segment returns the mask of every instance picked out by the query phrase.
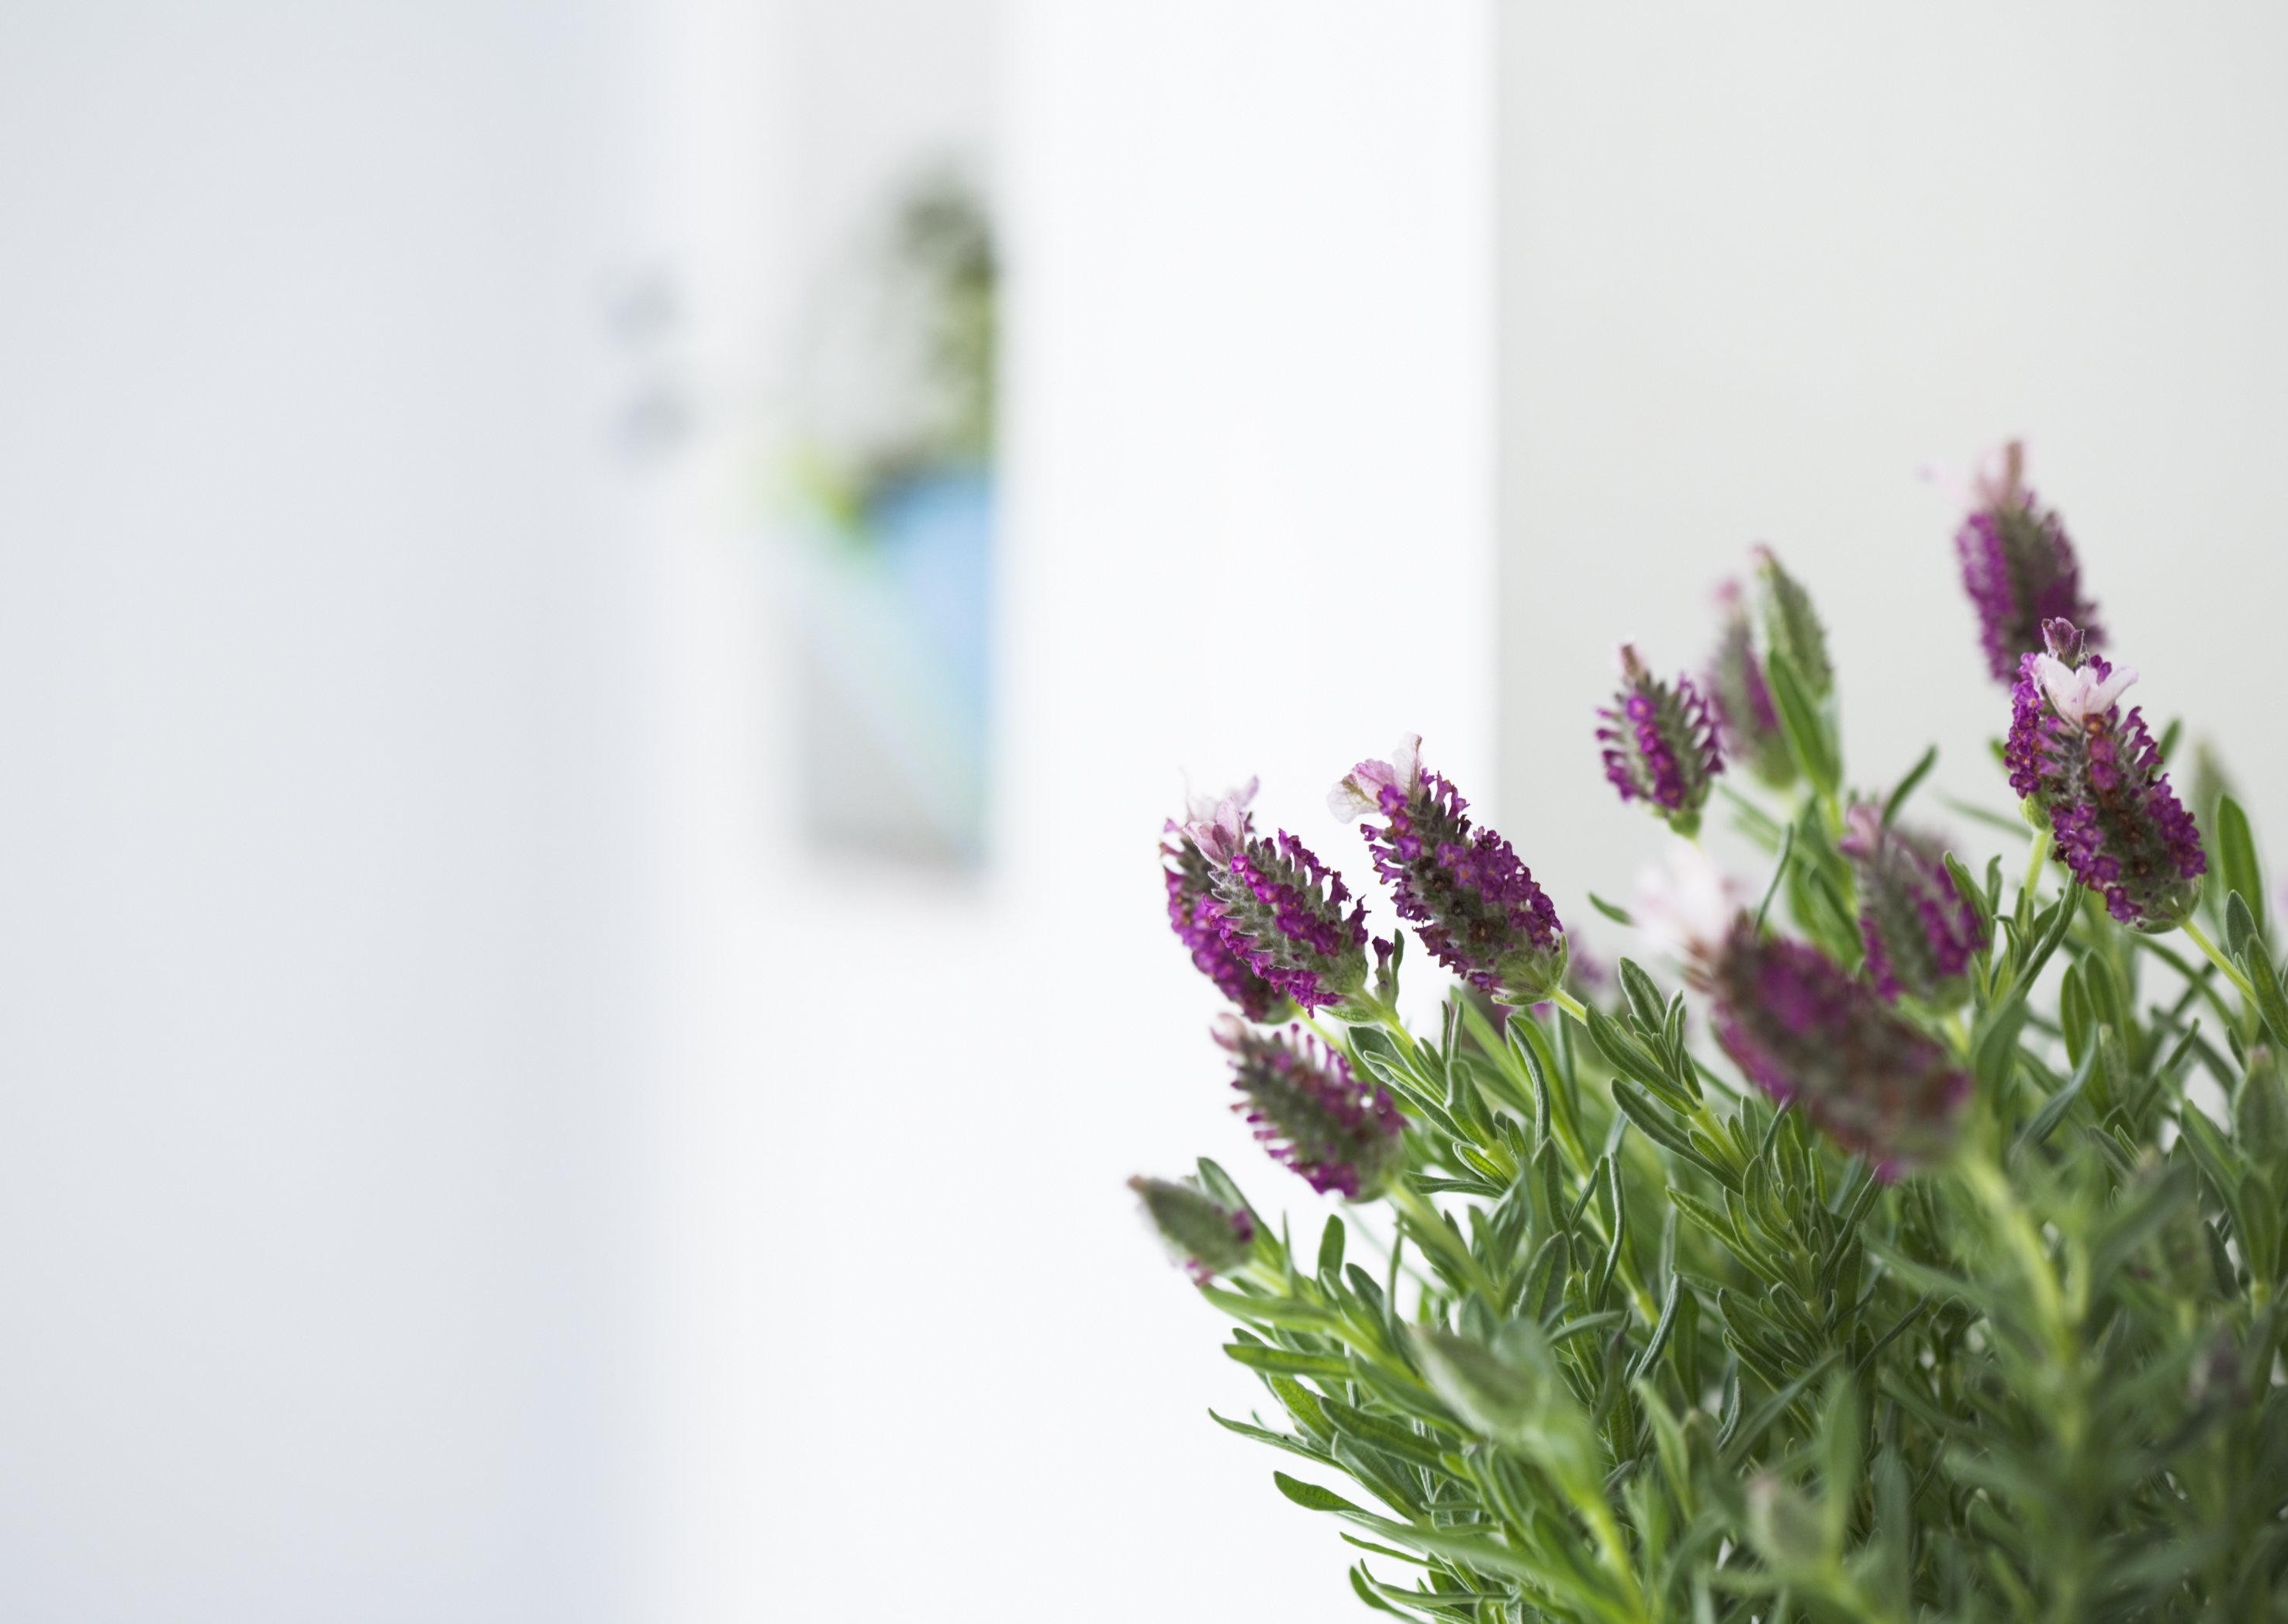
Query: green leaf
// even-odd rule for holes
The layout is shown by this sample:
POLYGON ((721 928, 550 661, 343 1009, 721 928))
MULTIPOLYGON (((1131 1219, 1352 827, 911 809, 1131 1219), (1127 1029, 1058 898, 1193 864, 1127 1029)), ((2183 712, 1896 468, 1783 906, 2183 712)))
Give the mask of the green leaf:
POLYGON ((1888 828, 1893 824, 1901 807, 1933 769, 1938 757, 1938 747, 1934 744, 1929 748, 1894 789, 1885 802, 1881 820, 1882 827, 1888 828))
POLYGON ((1210 1408, 1209 1414, 1218 1424, 1236 1434, 1286 1451, 1320 1464, 1333 1465, 1332 1456, 1299 1436, 1278 1432, 1225 1418, 1210 1408))
POLYGON ((1662 1311, 1650 1339, 1628 1368, 1625 1378, 1633 1383, 1649 1370, 1664 1347, 1673 1326, 1683 1287, 1680 1277, 1672 1275, 1662 1311))
POLYGON ((1345 1227, 1339 1216, 1331 1215, 1326 1221, 1318 1254, 1317 1273, 1323 1278, 1332 1279, 1340 1277, 1345 1252, 1345 1227))
POLYGON ((1983 889, 1977 884, 1965 866, 1950 852, 1943 854, 1943 864, 1958 892, 1977 916, 1982 939, 1990 944, 1994 939, 1995 923, 1993 905, 1983 889))
POLYGON ((2288 996, 2284 996, 2269 955, 2260 939, 2252 951, 2242 955, 2237 962, 2254 992, 2257 1009, 2272 1032, 2276 1043, 2288 1044, 2288 996))
POLYGON ((1614 1101, 1647 1137, 1672 1154, 1723 1184, 1737 1189, 1740 1182, 1737 1174, 1711 1160, 1694 1145, 1686 1131, 1667 1121, 1648 1094, 1617 1076, 1611 1085, 1614 1101))
POLYGON ((1281 1493, 1293 1502, 1310 1509, 1370 1516, 1363 1509, 1322 1487, 1290 1477, 1285 1473, 1274 1470, 1275 1482, 1281 1493))
POLYGON ((1323 1330, 1340 1323, 1333 1311, 1296 1297, 1259 1297, 1208 1286, 1198 1287, 1203 1297, 1216 1308, 1235 1318, 1305 1330, 1323 1330))
POLYGON ((2050 1097, 2021 1131, 2010 1150, 2013 1157, 2026 1147, 2043 1144, 2065 1115, 2088 1080, 2098 1060, 2098 1051, 2093 1044, 2076 1069, 2070 1081, 2050 1097))
POLYGON ((2251 908, 2243 893, 2236 890, 2228 891, 2224 909, 2226 945, 2228 955, 2236 957, 2244 952, 2249 942, 2259 938, 2260 932, 2251 908))
POLYGON ((1784 827, 1772 877, 1754 915, 1754 926, 1759 935, 1763 931, 1770 906, 1786 877, 1794 854, 1795 825, 1791 822, 1784 827))
POLYGON ((1233 1360, 1259 1371, 1338 1381, 1349 1380, 1353 1370, 1347 1359, 1334 1356, 1302 1353, 1285 1349, 1244 1343, 1226 1343, 1223 1350, 1233 1360))
POLYGON ((1841 769, 1812 690, 1784 654, 1776 648, 1767 665, 1768 675, 1776 713, 1791 757, 1823 797, 1831 801, 1838 792, 1841 769))
POLYGON ((2218 881, 2228 893, 2236 892, 2245 899, 2260 933, 2263 930, 2265 900, 2261 873, 2248 819, 2236 800, 2228 793, 2219 797, 2213 819, 2218 863, 2218 881))
POLYGON ((1596 910, 1609 919, 1625 927, 1634 927, 1635 922, 1628 911, 1605 900, 1593 891, 1588 894, 1588 899, 1596 910))
POLYGON ((1808 1390, 1840 1357, 1831 1350, 1791 1382, 1777 1390, 1739 1426, 1736 1433, 1724 1442, 1723 1458, 1727 1465, 1736 1470, 1753 1451, 1769 1428, 1808 1390))
POLYGON ((1348 1571, 1351 1586, 1359 1599, 1372 1609, 1410 1620, 1415 1616, 1392 1605, 1378 1594, 1376 1585, 1362 1562, 1352 1566, 1348 1571))
POLYGON ((1659 1031, 1664 1024, 1665 1002, 1654 981, 1633 961, 1625 956, 1617 959, 1617 972, 1634 1016, 1642 1027, 1650 1031, 1659 1031))

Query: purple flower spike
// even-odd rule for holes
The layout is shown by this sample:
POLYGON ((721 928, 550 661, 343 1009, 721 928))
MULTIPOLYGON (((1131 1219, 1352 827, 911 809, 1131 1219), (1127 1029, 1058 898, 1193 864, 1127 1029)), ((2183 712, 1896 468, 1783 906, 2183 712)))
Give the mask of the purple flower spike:
POLYGON ((2057 512, 2039 506, 2036 495, 2023 486, 2023 443, 2012 440, 1975 478, 1971 494, 1972 509, 1955 537, 1966 588, 1980 616, 1982 641, 1993 677, 2006 684, 2014 680, 2022 655, 2041 648, 2040 628, 2049 619, 2065 619, 2081 625, 2090 648, 2101 644, 2101 633, 2094 622, 2095 606, 2081 596, 2077 556, 2057 512))
POLYGON ((1337 1192, 1354 1200, 1371 1199, 1386 1188, 1402 1167, 1404 1120, 1383 1089, 1358 1081, 1346 1059, 1291 1028, 1285 1034, 1262 1034, 1226 1015, 1214 1028, 1215 1040, 1233 1056, 1234 1086, 1244 1097, 1234 1106, 1255 1128, 1255 1137, 1275 1158, 1301 1175, 1317 1192, 1337 1192))
POLYGON ((1182 1264, 1196 1283, 1205 1286, 1218 1274, 1229 1273, 1248 1261, 1256 1234, 1255 1220, 1245 1208, 1228 1208, 1189 1183, 1139 1176, 1129 1181, 1130 1188, 1139 1196, 1148 1219, 1176 1260, 1182 1264))
POLYGON ((1227 796, 1208 818, 1192 822, 1183 830, 1207 863, 1212 891, 1196 906, 1195 919, 1216 931, 1228 952, 1281 997, 1290 998, 1307 1012, 1357 993, 1366 983, 1364 905, 1358 902, 1347 915, 1347 886, 1283 829, 1272 841, 1257 835, 1239 799, 1227 796))
POLYGON ((1861 923, 1869 978, 1886 1002, 1895 1002, 1903 993, 1942 1010, 1958 1004, 1968 992, 1966 972, 1973 956, 1990 945, 1976 912, 1957 890, 1944 866, 1940 844, 1926 836, 1882 826, 1880 808, 1863 803, 1850 807, 1839 848, 1853 865, 1862 905, 1861 923))
MULTIPOLYGON (((1190 953, 1194 964, 1253 1022, 1275 1023, 1291 1013, 1291 1002, 1261 976, 1227 943, 1216 920, 1203 915, 1202 907, 1212 896, 1213 875, 1211 864, 1184 827, 1171 820, 1164 828, 1174 838, 1161 845, 1171 928, 1190 953)), ((1258 788, 1252 781, 1225 798, 1236 807, 1243 836, 1252 836, 1251 818, 1245 810, 1258 788)), ((1190 809, 1194 820, 1212 819, 1218 804, 1195 800, 1190 809)))
POLYGON ((1656 679, 1641 661, 1633 645, 1623 644, 1619 651, 1623 683, 1613 709, 1599 711, 1606 725, 1598 730, 1608 777, 1625 801, 1643 799, 1680 834, 1688 836, 1697 829, 1700 810, 1724 764, 1710 711, 1688 677, 1680 676, 1673 687, 1656 679))
POLYGON ((1329 794, 1329 808, 1340 819, 1378 812, 1385 821, 1361 825, 1379 875, 1391 889, 1398 915, 1414 924, 1424 946, 1452 973, 1504 1002, 1520 1007, 1544 1000, 1562 980, 1567 963, 1567 939, 1553 907, 1507 842, 1490 828, 1474 828, 1465 813, 1467 804, 1443 777, 1421 771, 1418 734, 1402 737, 1392 762, 1362 761, 1329 794))
POLYGON ((1819 952, 1800 943, 1762 937, 1744 920, 1715 957, 1708 975, 1715 997, 1711 1021, 1719 1041, 1748 1078, 1776 1100, 1791 1103, 1847 1152, 1867 1154, 1886 1180, 1934 1164, 1952 1145, 1955 1120, 1969 1092, 1969 1079, 1940 1045, 1890 1011, 1865 985, 1851 978, 1819 952))
POLYGON ((2138 709, 2122 717, 2117 701, 2138 675, 2084 652, 2087 636, 2069 622, 2053 620, 2042 627, 2047 652, 2024 654, 2013 693, 2014 716, 2005 755, 2013 788, 2048 819, 2057 857, 2077 883, 2101 895, 2113 919, 2142 931, 2165 932, 2184 918, 2198 897, 2198 881, 2207 866, 2196 823, 2176 799, 2138 709))
POLYGON ((1716 724, 1723 755, 1744 764, 1760 780, 1776 788, 1784 788, 1795 780, 1795 765, 1786 746, 1760 659, 1755 652, 1751 624, 1738 582, 1727 580, 1715 594, 1725 624, 1704 677, 1709 709, 1716 724))

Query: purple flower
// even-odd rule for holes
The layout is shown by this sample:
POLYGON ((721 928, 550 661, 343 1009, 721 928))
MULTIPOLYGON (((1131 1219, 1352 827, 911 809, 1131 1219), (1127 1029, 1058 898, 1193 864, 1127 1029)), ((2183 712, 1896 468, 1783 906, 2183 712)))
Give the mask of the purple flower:
POLYGON ((1679 833, 1688 836, 1695 832, 1713 778, 1722 771, 1723 760, 1709 710, 1688 677, 1680 676, 1673 687, 1656 678, 1641 661, 1633 645, 1623 644, 1618 651, 1623 681, 1613 709, 1599 711, 1606 725, 1598 730, 1608 777, 1625 801, 1643 799, 1679 833))
POLYGON ((1129 1187, 1139 1196, 1147 1217, 1174 1258, 1183 1264, 1196 1284, 1205 1285, 1218 1274, 1229 1272, 1247 1262, 1257 1231, 1253 1216, 1244 1208, 1228 1208, 1191 1184, 1140 1176, 1129 1180, 1129 1187))
POLYGON ((1466 982, 1514 1006, 1539 1002, 1561 982, 1567 962, 1566 938, 1553 907, 1507 842, 1490 828, 1474 828, 1465 813, 1467 804, 1446 780, 1420 769, 1418 734, 1402 737, 1392 762, 1362 761, 1329 792, 1329 807, 1339 819, 1379 812, 1383 824, 1361 824, 1378 875, 1391 889, 1399 917, 1415 924, 1419 939, 1439 962, 1466 982))
MULTIPOLYGON (((1216 920, 1202 916, 1202 905, 1211 898, 1213 876, 1210 862, 1184 827, 1170 820, 1164 829, 1175 838, 1161 844, 1170 924, 1200 970, 1251 1020, 1267 1024, 1283 1019, 1291 1010, 1290 1000, 1259 974, 1227 943, 1216 920)), ((1252 781, 1227 797, 1238 809, 1243 833, 1252 835, 1251 819, 1245 810, 1258 786, 1252 781)), ((1195 801, 1190 808, 1194 820, 1212 819, 1217 803, 1195 801)))
POLYGON ((1880 808, 1863 803, 1850 807, 1839 849, 1852 862, 1862 907, 1861 918, 1868 977, 1885 1001, 1895 1002, 1903 992, 1934 1007, 1944 1008, 1958 1003, 1968 989, 1966 973, 1972 956, 1990 945, 1974 908, 1959 894, 1943 864, 1940 844, 1929 836, 1882 826, 1880 808))
POLYGON ((2127 926, 2156 932, 2171 929, 2190 911, 2207 866, 2196 823, 2176 799, 2138 709, 2123 717, 2117 701, 2138 676, 2084 651, 2085 635, 2067 621, 2051 620, 2041 627, 2047 651, 2022 657, 2005 758, 2013 788, 2048 818, 2056 855, 2077 883, 2103 896, 2110 916, 2127 926))
POLYGON ((1727 580, 1719 588, 1715 598, 1724 618, 1723 630, 1704 677, 1709 711, 1715 721, 1724 757, 1744 763, 1757 777, 1774 788, 1785 788, 1795 780, 1795 765, 1786 746, 1761 661, 1755 651, 1751 625, 1738 582, 1727 580))
POLYGON ((1211 816, 1188 823, 1183 831, 1206 862, 1211 892, 1195 905, 1194 919, 1215 931, 1228 952, 1280 996, 1290 998, 1307 1011, 1339 1001, 1362 989, 1366 980, 1364 904, 1343 910, 1351 895, 1343 881, 1283 829, 1271 841, 1256 834, 1238 796, 1219 802, 1211 816))
POLYGON ((1969 1091, 1969 1079, 1939 1044, 1890 1011, 1864 984, 1853 979, 1819 952, 1799 942, 1761 937, 1744 918, 1705 971, 1714 1000, 1711 1022, 1719 1041, 1748 1078, 1776 1100, 1791 1103, 1847 1151, 1868 1155, 1885 1179, 1934 1164, 1951 1145, 1956 1117, 1969 1091))
POLYGON ((1274 1157, 1302 1176, 1316 1192, 1337 1192, 1355 1201, 1379 1194, 1402 1168, 1404 1120, 1384 1090, 1356 1079, 1346 1059, 1291 1027, 1286 1034, 1263 1034, 1227 1015, 1213 1027, 1215 1040, 1233 1056, 1234 1086, 1244 1097, 1233 1107, 1254 1126, 1256 1137, 1274 1157))
POLYGON ((1955 537, 1966 588, 1980 616, 1982 642, 1994 678, 2011 683, 2024 654, 2040 649, 2042 623, 2054 617, 2082 625, 2087 646, 2094 649, 2103 639, 2093 620, 2096 606, 2081 597, 2077 558, 2057 511, 2040 507, 2034 493, 2023 487, 2023 443, 2013 440, 1975 477, 1971 495, 1973 507, 1955 537))

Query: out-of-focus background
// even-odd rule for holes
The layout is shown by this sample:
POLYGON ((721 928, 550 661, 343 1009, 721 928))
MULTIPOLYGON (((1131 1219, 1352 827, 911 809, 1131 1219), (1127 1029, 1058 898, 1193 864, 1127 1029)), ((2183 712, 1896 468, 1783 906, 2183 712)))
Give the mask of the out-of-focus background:
POLYGON ((1166 931, 1153 843, 1185 793, 1263 775, 1262 812, 1363 880, 1360 850, 1321 804, 1332 777, 1408 728, 1517 846, 1597 952, 1632 947, 1585 899, 1625 892, 1656 831, 1611 802, 1589 730, 1623 635, 1664 669, 1696 669, 1715 633, 1708 592, 1768 541, 1819 596, 1837 650, 1855 777, 1887 784, 1935 738, 1943 792, 2006 811, 1982 742, 2003 725, 1953 574, 1951 505, 1915 471, 2022 433, 2147 706, 2220 750, 2277 855, 2288 805, 2269 657, 2288 574, 2276 470, 2288 433, 2288 16, 2269 6, 1917 5, 971 0, 17 2, 0 11, 0 1615, 29 1620, 1324 1617, 1352 1606, 1335 1533, 1270 1492, 1267 1458, 1204 1418, 1251 1407, 1250 1383, 1131 1214, 1123 1178, 1217 1154, 1267 1204, 1316 1206, 1230 1119, 1204 1026, 1216 1003, 1166 931))

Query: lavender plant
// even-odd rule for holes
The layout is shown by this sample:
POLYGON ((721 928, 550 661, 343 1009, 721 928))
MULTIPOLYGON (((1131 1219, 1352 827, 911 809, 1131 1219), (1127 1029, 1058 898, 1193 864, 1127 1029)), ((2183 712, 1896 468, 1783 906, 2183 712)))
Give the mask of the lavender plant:
POLYGON ((1216 1026, 1242 1111, 1275 1161, 1351 1206, 1306 1248, 1211 1161, 1187 1181, 1136 1180, 1147 1213, 1269 1396, 1264 1410, 1219 1425, 1306 1463, 1273 1477, 1286 1500, 1338 1523, 1360 1602, 1401 1618, 1616 1624, 1797 1620, 2260 1620, 2288 1616, 2288 1012, 2247 816, 2221 788, 2180 804, 2158 742, 2122 698, 2136 674, 2096 654, 2063 526, 2025 491, 2014 447, 1980 488, 1957 539, 1989 669, 2014 681, 1998 747, 2029 840, 2022 873, 1974 869, 1933 829, 1900 820, 1936 753, 1880 796, 1847 788, 1827 639, 1804 587, 1763 553, 1758 621, 1730 598, 1707 689, 1656 679, 1631 650, 1597 735, 1612 783, 1689 836, 1731 751, 1759 786, 1725 793, 1769 865, 1750 887, 1681 837, 1625 919, 1671 950, 1665 972, 1622 958, 1606 994, 1581 997, 1562 923, 1530 871, 1409 740, 1342 775, 1329 801, 1358 831, 1403 928, 1369 944, 1362 907, 1299 841, 1254 830, 1243 794, 1194 809, 1164 851, 1175 932, 1236 1010, 1216 1026), (1406 930, 1455 980, 1434 1032, 1411 1031, 1396 1011, 1406 930))

